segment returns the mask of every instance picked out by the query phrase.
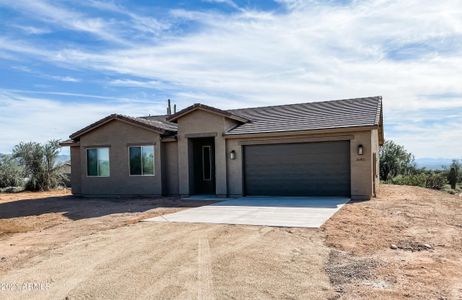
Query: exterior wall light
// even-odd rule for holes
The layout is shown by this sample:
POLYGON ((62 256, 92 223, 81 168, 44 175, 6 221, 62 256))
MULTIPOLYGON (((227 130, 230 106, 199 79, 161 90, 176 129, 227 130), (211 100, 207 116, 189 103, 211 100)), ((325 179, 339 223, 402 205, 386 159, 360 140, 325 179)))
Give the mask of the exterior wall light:
POLYGON ((359 155, 363 155, 364 153, 364 148, 362 144, 360 144, 359 146, 358 144, 357 150, 357 154, 359 155))
POLYGON ((229 156, 230 160, 235 160, 236 158, 236 152, 237 151, 234 150, 230 151, 229 156))

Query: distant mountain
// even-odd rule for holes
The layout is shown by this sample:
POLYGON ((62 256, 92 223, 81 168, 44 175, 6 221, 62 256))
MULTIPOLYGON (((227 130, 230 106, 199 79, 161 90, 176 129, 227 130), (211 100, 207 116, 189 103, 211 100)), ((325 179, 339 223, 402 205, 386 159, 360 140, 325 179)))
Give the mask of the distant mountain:
POLYGON ((442 158, 419 158, 415 159, 417 166, 418 167, 422 168, 424 167, 428 169, 435 170, 439 170, 443 169, 443 166, 448 166, 452 163, 452 159, 442 158))
MULTIPOLYGON (((59 156, 58 154, 57 161, 58 163, 65 162, 69 161, 70 159, 70 155, 60 154, 59 156)), ((4 153, 0 153, 0 158, 3 155, 11 155, 11 153, 8 154, 4 153)))
POLYGON ((70 156, 68 155, 58 155, 57 160, 58 163, 62 163, 66 162, 70 160, 70 156))

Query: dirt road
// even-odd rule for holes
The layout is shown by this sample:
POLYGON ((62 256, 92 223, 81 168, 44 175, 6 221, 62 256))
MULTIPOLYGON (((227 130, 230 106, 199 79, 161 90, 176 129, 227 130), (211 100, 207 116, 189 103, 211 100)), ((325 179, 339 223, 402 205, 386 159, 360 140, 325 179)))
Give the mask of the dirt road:
POLYGON ((143 218, 173 212, 191 206, 205 203, 185 202, 175 199, 141 199, 112 201, 93 199, 76 199, 66 195, 54 194, 38 199, 26 195, 25 200, 0 197, 0 297, 11 299, 240 299, 248 298, 279 299, 462 299, 462 199, 456 196, 420 188, 397 186, 383 186, 377 199, 345 205, 321 230, 232 225, 137 222, 143 218))
POLYGON ((462 299, 462 197, 455 196, 442 192, 417 187, 382 185, 378 198, 368 201, 346 205, 342 210, 325 224, 326 245, 332 248, 327 268, 332 282, 341 299, 462 299))
POLYGON ((329 280, 323 268, 328 256, 328 249, 322 245, 322 235, 319 231, 289 230, 264 227, 194 224, 160 223, 139 223, 79 238, 61 247, 32 258, 19 269, 12 270, 0 277, 0 282, 48 282, 49 288, 42 290, 2 292, 12 299, 65 299, 158 299, 167 299, 284 298, 325 299, 332 295, 329 280))

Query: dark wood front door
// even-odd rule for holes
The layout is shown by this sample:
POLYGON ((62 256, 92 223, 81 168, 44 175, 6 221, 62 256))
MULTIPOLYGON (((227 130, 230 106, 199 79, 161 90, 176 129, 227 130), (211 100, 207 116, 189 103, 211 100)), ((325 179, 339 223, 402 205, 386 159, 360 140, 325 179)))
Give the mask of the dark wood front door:
POLYGON ((194 171, 194 190, 195 194, 215 194, 215 159, 214 138, 197 138, 193 140, 193 149, 194 171))

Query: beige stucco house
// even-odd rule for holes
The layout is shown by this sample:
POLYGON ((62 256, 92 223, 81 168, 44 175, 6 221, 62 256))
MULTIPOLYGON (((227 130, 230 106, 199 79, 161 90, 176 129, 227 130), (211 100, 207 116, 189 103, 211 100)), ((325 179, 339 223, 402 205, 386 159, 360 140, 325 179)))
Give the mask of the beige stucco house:
POLYGON ((176 113, 162 116, 132 117, 114 114, 96 122, 72 134, 62 145, 70 146, 72 169, 72 191, 74 195, 91 196, 179 195, 206 194, 233 197, 245 195, 324 196, 346 196, 356 199, 368 199, 374 196, 378 182, 378 150, 384 141, 382 103, 382 97, 368 97, 352 99, 239 109, 225 110, 201 104, 195 104, 176 113))

